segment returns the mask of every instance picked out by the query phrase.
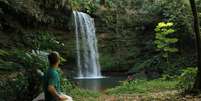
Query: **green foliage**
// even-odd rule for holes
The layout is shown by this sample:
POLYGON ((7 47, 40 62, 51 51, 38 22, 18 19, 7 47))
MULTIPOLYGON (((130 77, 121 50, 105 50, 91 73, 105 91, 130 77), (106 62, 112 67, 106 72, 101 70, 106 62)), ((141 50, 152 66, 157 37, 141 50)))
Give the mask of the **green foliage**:
POLYGON ((0 49, 0 56, 6 56, 10 54, 6 51, 1 49, 0 49))
POLYGON ((111 56, 109 55, 104 54, 104 56, 101 55, 100 58, 101 70, 103 71, 107 70, 105 71, 110 70, 116 69, 115 70, 118 68, 115 68, 115 62, 111 56))
POLYGON ((95 12, 98 6, 97 2, 93 0, 70 0, 68 1, 71 6, 73 10, 80 10, 88 13, 91 14, 95 12))
POLYGON ((197 69, 194 67, 189 67, 187 68, 182 70, 182 73, 179 77, 178 75, 178 80, 179 82, 177 86, 180 90, 183 90, 181 91, 186 93, 190 91, 191 89, 192 91, 193 86, 197 73, 197 69))
POLYGON ((175 32, 175 30, 171 27, 173 27, 173 23, 171 22, 166 22, 168 23, 162 22, 158 23, 158 24, 155 29, 156 33, 155 38, 155 43, 158 49, 163 52, 163 56, 166 58, 168 58, 168 55, 171 53, 177 52, 178 50, 177 48, 169 46, 176 43, 177 41, 178 43, 178 39, 177 38, 167 37, 169 36, 175 32))
POLYGON ((68 94, 72 96, 75 101, 96 101, 97 99, 98 96, 99 98, 100 94, 101 93, 92 91, 85 90, 78 88, 74 88, 76 89, 72 89, 70 93, 68 94))
POLYGON ((64 48, 64 43, 57 41, 56 37, 51 33, 43 32, 37 32, 35 33, 31 33, 27 34, 27 33, 23 35, 23 40, 26 48, 27 47, 31 49, 38 50, 57 50, 55 51, 62 49, 63 46, 64 48))
MULTIPOLYGON (((57 51, 58 49, 60 52, 63 47, 65 45, 57 40, 55 36, 51 33, 41 32, 37 32, 35 33, 27 33, 20 37, 24 40, 20 40, 23 42, 26 49, 5 50, 1 49, 0 52, 0 72, 2 75, 1 74, 0 78, 4 78, 4 79, 0 81, 2 85, 0 85, 1 88, 3 88, 0 95, 1 100, 12 101, 18 99, 16 100, 25 101, 30 101, 35 97, 41 92, 42 92, 42 77, 43 73, 49 65, 47 58, 48 52, 51 50, 57 51)), ((61 57, 61 62, 65 61, 65 59, 61 57)))
MULTIPOLYGON (((104 8, 100 8, 93 14, 96 15, 95 20, 98 38, 99 46, 99 50, 103 57, 105 58, 108 53, 112 54, 111 55, 112 59, 105 59, 106 60, 113 60, 117 63, 112 62, 110 63, 105 63, 107 68, 111 68, 117 69, 122 68, 128 69, 132 68, 133 70, 141 67, 143 68, 144 63, 155 56, 153 55, 161 55, 161 53, 156 53, 155 48, 155 34, 154 29, 157 24, 161 21, 168 22, 174 22, 174 26, 169 27, 177 32, 166 36, 165 42, 171 43, 177 40, 176 44, 172 44, 169 46, 170 48, 165 47, 165 51, 176 51, 175 48, 181 52, 177 58, 181 58, 185 56, 189 51, 190 46, 191 48, 192 56, 194 52, 193 44, 194 44, 192 35, 191 22, 191 16, 190 11, 188 6, 180 0, 120 0, 108 0, 109 5, 104 8), (116 65, 112 67, 109 67, 109 65, 116 65), (143 66, 138 67, 141 63, 143 66), (176 40, 170 38, 177 38, 176 40), (191 45, 185 45, 189 43, 191 45)), ((177 66, 176 60, 172 61, 175 57, 173 56, 168 58, 170 63, 167 67, 166 61, 162 59, 158 61, 160 65, 154 66, 149 66, 149 61, 146 66, 148 71, 152 68, 162 68, 164 72, 169 65, 169 67, 174 70, 178 67, 177 66)), ((181 68, 186 65, 181 65, 181 68)), ((139 70, 135 72, 140 72, 139 70)), ((169 30, 170 32, 173 30, 169 30)))
POLYGON ((63 78, 62 81, 62 92, 66 92, 64 93, 66 94, 73 97, 73 100, 78 101, 92 101, 96 100, 97 97, 100 96, 100 93, 86 90, 82 89, 81 89, 76 86, 71 82, 68 80, 63 78))
POLYGON ((7 71, 14 71, 22 67, 20 64, 16 63, 13 61, 7 61, 6 57, 7 59, 11 54, 12 56, 12 53, 6 50, 0 50, 0 59, 1 57, 0 62, 0 70, 7 71))
POLYGON ((190 23, 191 21, 191 12, 189 8, 189 4, 188 6, 189 1, 185 2, 187 1, 181 0, 166 0, 166 2, 165 0, 161 6, 163 10, 162 13, 163 11, 163 17, 168 20, 165 21, 175 22, 174 23, 176 27, 178 32, 181 33, 181 36, 185 36, 192 31, 192 28, 190 23))
POLYGON ((25 51, 19 50, 14 50, 16 51, 11 51, 10 50, 9 55, 6 56, 7 60, 5 60, 9 62, 13 63, 12 62, 17 64, 20 65, 21 68, 19 68, 27 71, 31 70, 35 71, 39 69, 39 70, 44 71, 48 66, 49 65, 47 57, 48 53, 44 51, 40 51, 32 50, 32 52, 25 51))
POLYGON ((0 90, 1 88, 0 95, 0 100, 3 101, 15 101, 17 98, 17 96, 22 96, 22 92, 26 92, 24 91, 28 88, 25 88, 28 86, 27 77, 26 77, 21 73, 17 74, 16 72, 17 76, 14 78, 9 79, 8 77, 4 77, 7 78, 6 80, 2 81, 0 81, 0 90))
POLYGON ((8 54, 2 57, 4 59, 2 63, 0 63, 1 66, 5 68, 4 71, 2 71, 0 70, 5 76, 8 75, 7 72, 14 76, 8 77, 6 77, 4 81, 1 81, 3 85, 0 85, 0 86, 4 88, 1 93, 0 95, 6 98, 7 99, 13 99, 13 100, 17 99, 23 101, 27 100, 25 101, 32 100, 40 91, 41 93, 42 79, 42 74, 38 72, 39 70, 44 71, 46 68, 48 64, 48 63, 47 59, 41 58, 45 55, 31 53, 29 52, 16 50, 14 51, 8 51, 8 54), (8 69, 9 66, 12 66, 12 69, 8 69), (8 96, 6 95, 4 94, 8 94, 8 96), (31 95, 33 96, 28 96, 31 95), (14 71, 13 69, 14 67, 14 71))
POLYGON ((22 66, 21 65, 11 61, 7 62, 9 61, 0 60, 0 70, 9 71, 14 71, 20 68, 22 68, 22 66))
POLYGON ((136 63, 135 66, 137 68, 133 68, 129 71, 131 72, 134 71, 132 72, 136 72, 144 70, 147 68, 151 68, 152 67, 152 63, 156 60, 152 59, 147 59, 149 60, 144 60, 146 61, 136 63))
MULTIPOLYGON (((46 52, 40 51, 36 51, 30 52, 17 50, 13 51, 5 51, 1 50, 1 56, 3 60, 4 58, 3 65, 0 61, 0 66, 2 65, 6 69, 2 69, 5 71, 0 70, 0 74, 2 73, 1 77, 5 75, 6 76, 10 74, 8 73, 12 73, 13 76, 9 77, 7 77, 2 81, 0 81, 0 97, 2 101, 15 101, 16 99, 22 101, 30 101, 35 97, 41 92, 42 92, 42 85, 43 81, 42 80, 42 76, 38 71, 38 70, 45 71, 48 66, 47 54, 43 54, 46 52), (12 67, 11 71, 10 69, 8 70, 5 66, 14 63, 20 66, 20 68, 18 67, 12 67), (17 68, 15 69, 13 71, 13 68, 17 68)), ((88 91, 83 90, 78 88, 74 85, 62 75, 61 86, 62 84, 62 91, 71 96, 77 101, 83 101, 82 99, 86 99, 85 101, 90 101, 90 99, 94 99, 92 101, 98 97, 99 93, 88 91)))
POLYGON ((136 62, 130 70, 129 68, 129 72, 134 73, 134 75, 136 78, 140 78, 145 77, 147 79, 155 79, 159 78, 164 77, 165 80, 169 80, 176 79, 174 78, 178 76, 183 72, 180 70, 184 69, 184 66, 195 66, 196 62, 195 57, 190 54, 182 57, 176 54, 174 57, 169 59, 169 63, 166 62, 166 58, 165 60, 159 53, 158 55, 152 56, 150 58, 147 56, 141 57, 142 59, 138 58, 140 59, 135 60, 136 62))
POLYGON ((157 55, 150 57, 150 58, 146 56, 142 57, 142 59, 140 58, 137 60, 135 60, 136 62, 130 70, 129 68, 129 72, 134 73, 134 75, 136 78, 140 78, 144 77, 144 79, 155 79, 160 77, 162 73, 164 73, 165 70, 166 72, 166 66, 167 64, 165 63, 163 58, 159 55, 157 55))
POLYGON ((129 81, 124 81, 122 84, 122 85, 116 87, 108 90, 107 91, 108 94, 116 95, 123 94, 134 94, 132 93, 139 94, 153 92, 155 92, 167 90, 174 90, 176 86, 176 84, 179 82, 175 81, 171 81, 155 80, 148 81, 142 80, 133 80, 135 81, 127 82, 129 81))
POLYGON ((61 87, 62 85, 61 89, 62 87, 62 92, 66 92, 64 93, 69 94, 71 91, 72 90, 75 88, 76 88, 76 86, 72 84, 69 80, 64 78, 64 75, 61 80, 61 87))
POLYGON ((163 74, 161 78, 159 79, 162 80, 175 80, 176 76, 172 76, 168 74, 163 74))

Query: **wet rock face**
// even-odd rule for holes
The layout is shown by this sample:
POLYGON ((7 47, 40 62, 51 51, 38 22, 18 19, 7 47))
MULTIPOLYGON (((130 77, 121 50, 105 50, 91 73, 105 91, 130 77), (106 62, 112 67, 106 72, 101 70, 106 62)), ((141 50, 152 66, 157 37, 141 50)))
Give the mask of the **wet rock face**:
POLYGON ((56 31, 64 31, 62 32, 68 31, 68 22, 70 21, 71 11, 70 7, 68 7, 66 0, 0 0, 0 33, 10 33, 22 31, 27 30, 41 30, 45 31, 49 30, 56 31))

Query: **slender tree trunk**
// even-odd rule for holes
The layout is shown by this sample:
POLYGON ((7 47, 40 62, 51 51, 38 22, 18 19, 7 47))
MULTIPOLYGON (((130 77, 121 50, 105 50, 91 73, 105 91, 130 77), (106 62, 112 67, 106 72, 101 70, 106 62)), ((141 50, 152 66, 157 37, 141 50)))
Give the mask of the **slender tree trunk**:
POLYGON ((106 2, 106 0, 100 0, 100 5, 105 6, 106 2))
POLYGON ((196 39, 197 51, 197 64, 198 70, 196 80, 194 84, 194 88, 192 89, 195 91, 199 91, 200 93, 201 89, 201 40, 199 26, 199 21, 198 17, 197 10, 195 2, 195 0, 190 0, 190 3, 194 19, 194 31, 196 35, 196 39))

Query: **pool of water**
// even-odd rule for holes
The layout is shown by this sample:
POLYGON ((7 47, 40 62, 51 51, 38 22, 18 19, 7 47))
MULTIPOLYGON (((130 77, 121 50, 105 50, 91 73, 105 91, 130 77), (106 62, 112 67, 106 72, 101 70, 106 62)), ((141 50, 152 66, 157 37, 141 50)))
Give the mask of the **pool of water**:
POLYGON ((125 76, 114 76, 116 77, 112 76, 114 77, 107 77, 96 79, 74 79, 74 80, 78 86, 78 87, 89 90, 96 91, 103 91, 109 88, 110 88, 120 85, 120 82, 127 79, 126 78, 125 76))

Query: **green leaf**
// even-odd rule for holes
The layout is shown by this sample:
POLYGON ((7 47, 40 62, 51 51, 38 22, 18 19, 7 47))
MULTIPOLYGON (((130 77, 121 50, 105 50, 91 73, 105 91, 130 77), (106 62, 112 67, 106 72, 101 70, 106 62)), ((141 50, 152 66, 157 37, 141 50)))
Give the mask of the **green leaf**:
POLYGON ((177 52, 179 50, 177 48, 165 47, 164 50, 166 52, 177 52))
POLYGON ((166 38, 165 41, 167 43, 174 43, 178 42, 178 39, 176 38, 166 38))
POLYGON ((168 56, 168 53, 164 53, 162 56, 165 58, 169 57, 168 56))
POLYGON ((0 49, 0 56, 8 56, 9 54, 9 52, 5 50, 0 49))

